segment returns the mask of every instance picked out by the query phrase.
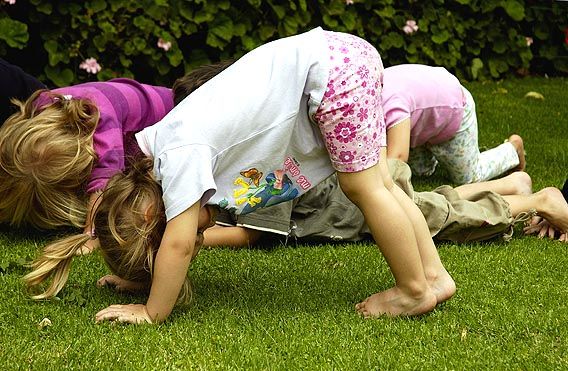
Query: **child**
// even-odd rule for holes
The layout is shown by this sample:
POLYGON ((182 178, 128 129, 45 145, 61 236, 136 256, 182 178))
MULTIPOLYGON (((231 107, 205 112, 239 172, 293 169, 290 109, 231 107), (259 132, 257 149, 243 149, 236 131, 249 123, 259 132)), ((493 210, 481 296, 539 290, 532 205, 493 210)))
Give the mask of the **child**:
POLYGON ((139 152, 133 133, 160 120, 173 108, 173 98, 170 89, 142 84, 132 80, 123 78, 104 82, 93 82, 47 91, 37 91, 25 103, 16 101, 19 111, 10 117, 0 131, 0 221, 18 225, 28 223, 38 228, 47 229, 68 225, 84 228, 85 233, 92 234, 93 230, 90 220, 92 204, 111 176, 124 169, 127 157, 139 152))
MULTIPOLYGON (((116 319, 129 322, 161 322, 168 317, 182 288, 197 241, 196 235, 200 228, 199 215, 203 205, 212 205, 242 213, 296 198, 337 170, 340 185, 349 198, 361 209, 374 236, 393 273, 396 283, 393 288, 374 294, 356 306, 358 312, 367 317, 385 315, 417 315, 431 311, 437 304, 450 298, 455 292, 454 281, 442 265, 422 214, 404 193, 391 182, 386 165, 385 133, 380 100, 382 65, 378 52, 367 42, 351 35, 329 32, 318 28, 309 32, 269 43, 250 52, 187 97, 161 121, 135 135, 142 151, 154 160, 153 175, 161 185, 167 223, 152 265, 152 284, 146 305, 111 306, 97 313, 97 321, 116 319)), ((117 232, 115 242, 123 246, 135 243, 117 232)), ((110 228, 118 231, 119 223, 109 216, 110 228)), ((160 199, 148 203, 148 210, 155 210, 160 199)), ((149 211, 146 219, 151 220, 156 213, 149 211)), ((122 184, 119 178, 112 187, 122 184)), ((112 201, 104 196, 103 203, 112 201)), ((128 207, 119 211, 129 213, 128 207)))
MULTIPOLYGON (((568 225, 568 203, 560 197, 560 191, 552 186, 532 194, 531 189, 531 178, 526 172, 516 172, 496 180, 459 186, 460 187, 441 186, 430 192, 415 192, 410 181, 410 168, 401 160, 389 159, 389 170, 394 181, 403 189, 419 208, 425 217, 432 237, 436 240, 447 240, 457 242, 478 241, 495 238, 509 239, 516 223, 523 221, 534 212, 551 219, 555 225, 568 225)), ((290 241, 301 243, 319 242, 324 243, 367 240, 371 235, 360 211, 350 203, 339 187, 335 176, 331 176, 297 199, 266 209, 261 209, 245 215, 233 215, 221 212, 217 218, 217 225, 204 232, 204 246, 219 246, 240 247, 253 245, 257 242, 279 240, 286 244, 290 241)))
POLYGON ((507 142, 487 151, 480 153, 478 146, 478 133, 475 103, 470 93, 444 67, 433 67, 415 64, 404 64, 386 68, 384 75, 385 88, 382 94, 387 133, 388 158, 397 158, 409 163, 414 173, 419 176, 428 176, 434 173, 438 161, 444 166, 455 183, 462 184, 484 181, 497 177, 514 168, 522 171, 525 167, 524 151, 522 138, 515 134, 510 136, 507 142))
POLYGON ((34 92, 41 89, 46 89, 45 85, 30 75, 26 73, 20 68, 0 58, 0 127, 8 117, 15 112, 12 108, 16 108, 11 104, 11 99, 16 99, 25 100, 34 92))

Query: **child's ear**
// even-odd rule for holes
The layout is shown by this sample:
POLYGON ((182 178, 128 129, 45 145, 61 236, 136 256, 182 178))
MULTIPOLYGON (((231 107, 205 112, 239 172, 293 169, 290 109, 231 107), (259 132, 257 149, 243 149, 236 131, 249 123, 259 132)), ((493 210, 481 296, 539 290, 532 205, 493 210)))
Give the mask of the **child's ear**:
POLYGON ((154 218, 155 217, 155 213, 154 209, 153 204, 150 203, 145 207, 144 212, 144 219, 146 223, 150 223, 154 218))

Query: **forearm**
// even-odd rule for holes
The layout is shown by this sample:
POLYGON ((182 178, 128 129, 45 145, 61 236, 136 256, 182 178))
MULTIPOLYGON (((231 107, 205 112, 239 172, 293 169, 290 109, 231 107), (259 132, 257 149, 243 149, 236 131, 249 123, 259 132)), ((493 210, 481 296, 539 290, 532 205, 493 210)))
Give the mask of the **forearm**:
POLYGON ((409 157, 410 143, 410 118, 407 118, 387 130, 387 157, 390 158, 398 159, 402 161, 407 162, 409 157))
POLYGON ((186 278, 188 269, 195 247, 198 224, 198 217, 200 205, 196 203, 188 209, 168 222, 158 251, 153 269, 153 275, 149 298, 146 305, 147 313, 153 322, 162 322, 169 316, 176 302, 183 284, 186 278))
POLYGON ((162 246, 159 250, 156 258, 152 283, 148 300, 146 306, 148 314, 154 323, 158 323, 164 321, 170 314, 175 304, 180 292, 182 286, 186 278, 187 272, 191 259, 193 248, 171 247, 162 246))
POLYGON ((263 234, 262 231, 241 227, 225 227, 217 226, 207 229, 204 233, 204 246, 214 247, 218 246, 241 247, 246 247, 252 245, 258 241, 263 234))

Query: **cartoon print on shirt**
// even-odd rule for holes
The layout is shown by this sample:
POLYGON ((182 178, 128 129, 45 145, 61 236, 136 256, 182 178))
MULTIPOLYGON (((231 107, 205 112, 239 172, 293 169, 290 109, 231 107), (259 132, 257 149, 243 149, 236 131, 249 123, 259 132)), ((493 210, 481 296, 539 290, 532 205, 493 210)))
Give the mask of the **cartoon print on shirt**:
POLYGON ((261 171, 258 167, 250 167, 240 171, 233 182, 236 187, 232 189, 232 194, 217 202, 219 207, 237 214, 244 214, 249 213, 259 208, 266 207, 294 199, 313 186, 309 179, 301 172, 300 163, 294 158, 289 156, 284 159, 282 168, 266 172, 261 171), (264 173, 266 175, 263 180, 264 173))
POLYGON ((255 185, 257 187, 259 186, 259 182, 262 177, 263 173, 259 171, 255 168, 251 168, 251 169, 245 171, 241 171, 240 174, 245 177, 251 180, 255 185))

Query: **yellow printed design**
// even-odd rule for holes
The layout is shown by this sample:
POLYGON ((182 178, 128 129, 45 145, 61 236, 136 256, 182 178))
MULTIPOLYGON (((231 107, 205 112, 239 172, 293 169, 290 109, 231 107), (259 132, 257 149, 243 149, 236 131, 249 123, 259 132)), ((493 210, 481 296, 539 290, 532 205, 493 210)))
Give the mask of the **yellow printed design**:
MULTIPOLYGON (((236 205, 241 205, 246 202, 252 207, 261 202, 263 198, 255 197, 253 193, 248 193, 251 187, 251 184, 245 181, 243 178, 239 177, 234 181, 234 185, 240 186, 242 188, 234 189, 233 192, 233 196, 235 200, 236 205)), ((256 179, 252 179, 253 183, 257 186, 258 178, 254 178, 256 179)), ((262 174, 262 172, 259 173, 262 174)))

